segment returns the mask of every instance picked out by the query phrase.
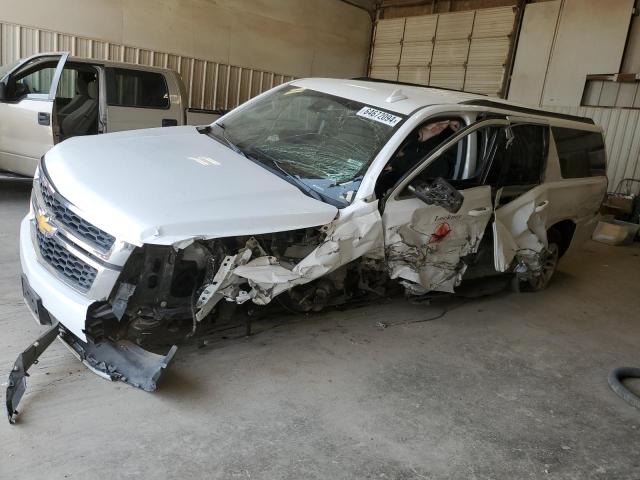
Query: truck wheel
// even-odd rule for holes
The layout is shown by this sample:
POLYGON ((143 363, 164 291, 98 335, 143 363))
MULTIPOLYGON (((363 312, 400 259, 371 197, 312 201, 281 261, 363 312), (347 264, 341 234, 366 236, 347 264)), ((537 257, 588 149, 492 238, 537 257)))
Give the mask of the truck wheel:
POLYGON ((552 229, 548 231, 548 245, 546 253, 542 261, 542 266, 540 274, 532 278, 527 281, 526 289, 530 291, 539 291, 545 289, 548 285, 556 270, 559 260, 560 254, 561 234, 556 230, 552 229))

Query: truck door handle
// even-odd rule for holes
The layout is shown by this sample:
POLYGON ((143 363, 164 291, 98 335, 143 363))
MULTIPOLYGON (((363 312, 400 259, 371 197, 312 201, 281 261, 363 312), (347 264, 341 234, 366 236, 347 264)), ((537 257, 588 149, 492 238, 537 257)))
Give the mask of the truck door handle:
POLYGON ((535 212, 538 213, 542 212, 544 210, 548 207, 550 201, 546 200, 542 202, 537 204, 535 208, 535 212))
POLYGON ((175 119, 162 119, 162 121, 161 126, 164 127, 177 126, 178 124, 177 120, 175 119))
POLYGON ((473 209, 467 212, 469 216, 477 217, 485 214, 491 210, 487 207, 481 207, 483 208, 473 209))
POLYGON ((38 112, 38 124, 40 125, 49 126, 51 122, 51 117, 49 113, 45 112, 38 112))

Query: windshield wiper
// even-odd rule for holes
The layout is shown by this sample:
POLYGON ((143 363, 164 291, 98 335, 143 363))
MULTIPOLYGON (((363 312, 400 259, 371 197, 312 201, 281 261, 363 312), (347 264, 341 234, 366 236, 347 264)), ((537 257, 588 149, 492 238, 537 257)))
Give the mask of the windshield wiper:
POLYGON ((235 152, 240 154, 246 157, 246 154, 236 145, 229 138, 226 132, 226 126, 222 123, 214 123, 203 127, 197 127, 197 131, 200 133, 205 134, 217 140, 223 140, 226 145, 235 152), (218 127, 221 132, 221 135, 217 135, 212 132, 213 126, 218 127))
MULTIPOLYGON (((308 185, 297 176, 293 175, 284 169, 278 160, 258 149, 252 148, 249 152, 257 152, 260 157, 269 161, 282 175, 286 180, 293 184, 304 193, 313 198, 320 201, 327 202, 336 206, 343 206, 341 205, 336 205, 337 201, 334 198, 323 195, 308 185)), ((248 159, 258 163, 263 163, 262 161, 249 154, 230 140, 227 134, 225 125, 221 123, 215 123, 202 127, 197 127, 197 131, 202 134, 205 134, 216 140, 222 141, 230 148, 237 153, 242 155, 248 159), (221 135, 217 135, 212 132, 213 126, 217 126, 221 130, 221 135)))
MULTIPOLYGON (((290 173, 283 168, 278 160, 259 149, 252 148, 249 152, 257 152, 261 158, 262 157, 269 161, 274 167, 284 175, 284 177, 309 196, 320 201, 324 201, 324 196, 309 186, 297 176, 290 173)), ((248 158, 260 163, 262 162, 253 156, 245 154, 248 158)))

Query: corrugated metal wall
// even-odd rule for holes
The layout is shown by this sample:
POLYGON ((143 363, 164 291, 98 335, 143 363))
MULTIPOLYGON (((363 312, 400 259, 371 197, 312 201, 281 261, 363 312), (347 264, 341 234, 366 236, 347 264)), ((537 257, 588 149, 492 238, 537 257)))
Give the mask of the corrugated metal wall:
POLYGON ((546 109, 562 113, 588 117, 603 128, 604 132, 608 161, 607 174, 609 178, 609 190, 613 191, 623 178, 640 178, 640 110, 634 109, 590 107, 545 107, 546 109))
POLYGON ((640 108, 640 96, 639 92, 640 82, 623 82, 595 80, 587 80, 586 82, 581 104, 587 106, 617 107, 630 108, 640 108))
POLYGON ((457 89, 500 97, 507 58, 512 40, 515 14, 512 6, 461 12, 379 20, 376 25, 370 65, 370 77, 457 89))
POLYGON ((207 60, 184 56, 174 53, 156 51, 57 32, 0 22, 0 65, 11 63, 18 59, 42 52, 68 51, 75 56, 100 60, 107 60, 167 68, 177 71, 182 76, 187 90, 189 107, 207 109, 228 109, 233 108, 259 93, 293 79, 290 75, 225 64, 207 60))

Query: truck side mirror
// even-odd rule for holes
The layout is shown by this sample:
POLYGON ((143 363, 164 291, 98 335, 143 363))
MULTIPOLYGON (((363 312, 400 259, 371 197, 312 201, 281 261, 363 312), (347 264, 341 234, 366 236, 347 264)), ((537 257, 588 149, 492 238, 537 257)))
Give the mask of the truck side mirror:
POLYGON ((414 196, 428 205, 435 205, 444 208, 451 213, 457 213, 460 209, 464 200, 463 195, 443 178, 438 177, 430 184, 418 181, 412 182, 407 188, 414 196))
POLYGON ((7 86, 5 82, 0 82, 0 101, 5 101, 6 97, 6 94, 7 86))

